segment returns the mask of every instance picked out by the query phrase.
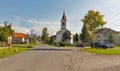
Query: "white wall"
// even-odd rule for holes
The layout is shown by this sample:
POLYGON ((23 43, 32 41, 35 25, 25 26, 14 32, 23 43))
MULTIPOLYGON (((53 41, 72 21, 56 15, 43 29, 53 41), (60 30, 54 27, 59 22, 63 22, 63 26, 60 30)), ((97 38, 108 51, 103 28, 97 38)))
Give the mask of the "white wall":
POLYGON ((22 38, 23 43, 25 40, 25 38, 22 38))
MULTIPOLYGON (((95 42, 105 42, 106 39, 108 41, 109 34, 104 35, 106 34, 95 34, 95 42), (99 37, 98 38, 98 36, 99 36, 99 37)), ((114 41, 115 44, 119 45, 120 43, 120 38, 119 34, 112 34, 114 41)))
POLYGON ((62 34, 57 34, 55 42, 58 43, 60 43, 62 39, 62 34))
MULTIPOLYGON (((58 33, 56 36, 56 40, 55 41, 56 43, 60 43, 62 40, 63 33, 62 35, 62 33, 58 33)), ((71 40, 66 40, 65 43, 72 44, 73 44, 73 35, 71 35, 71 40)))

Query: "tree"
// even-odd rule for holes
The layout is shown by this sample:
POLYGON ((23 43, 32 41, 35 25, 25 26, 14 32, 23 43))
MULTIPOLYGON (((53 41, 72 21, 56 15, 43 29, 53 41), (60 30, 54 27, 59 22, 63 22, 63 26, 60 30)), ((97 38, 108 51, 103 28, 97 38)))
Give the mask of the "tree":
POLYGON ((103 15, 101 15, 99 11, 97 11, 89 10, 87 14, 86 14, 82 20, 82 22, 85 24, 82 26, 87 25, 87 32, 89 33, 90 39, 92 42, 93 44, 94 42, 94 34, 97 29, 104 26, 106 23, 103 19, 103 15))
POLYGON ((41 41, 41 37, 39 36, 37 36, 37 41, 41 41))
POLYGON ((49 41, 49 37, 48 33, 47 28, 43 28, 42 35, 42 41, 44 42, 48 42, 49 41))
POLYGON ((8 37, 12 35, 14 32, 14 31, 15 30, 11 29, 11 25, 5 25, 4 27, 0 27, 0 41, 4 42, 8 42, 8 37))
POLYGON ((114 41, 112 33, 111 35, 110 33, 108 39, 109 43, 113 43, 114 41))
POLYGON ((74 41, 77 42, 78 42, 79 38, 79 36, 77 32, 74 36, 74 41))
POLYGON ((83 42, 88 42, 90 37, 89 36, 88 29, 87 28, 87 24, 84 24, 82 29, 82 33, 80 34, 80 38, 82 41, 83 42))
POLYGON ((35 35, 34 33, 32 36, 32 43, 36 43, 37 37, 36 33, 35 35))
POLYGON ((55 39, 54 40, 54 36, 51 36, 50 38, 50 42, 53 43, 54 43, 55 39))
POLYGON ((66 30, 63 35, 62 39, 63 41, 68 40, 72 39, 71 38, 71 32, 68 30, 66 30))

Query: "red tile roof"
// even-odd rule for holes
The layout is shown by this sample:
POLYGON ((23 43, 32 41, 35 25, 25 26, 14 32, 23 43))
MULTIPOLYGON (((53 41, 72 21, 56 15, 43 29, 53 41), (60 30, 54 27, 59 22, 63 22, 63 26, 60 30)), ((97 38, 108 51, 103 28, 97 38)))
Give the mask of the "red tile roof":
POLYGON ((25 38, 30 38, 30 35, 26 34, 25 33, 25 38))
POLYGON ((21 33, 13 33, 12 37, 15 38, 29 38, 29 35, 28 35, 21 33))

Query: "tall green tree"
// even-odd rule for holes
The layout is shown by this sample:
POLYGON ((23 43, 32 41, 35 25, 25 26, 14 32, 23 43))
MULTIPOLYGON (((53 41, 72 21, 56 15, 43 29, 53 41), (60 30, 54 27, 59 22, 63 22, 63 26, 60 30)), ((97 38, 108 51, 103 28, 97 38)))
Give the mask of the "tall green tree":
POLYGON ((48 42, 49 40, 49 36, 47 28, 43 28, 42 33, 42 41, 44 42, 48 42))
POLYGON ((88 42, 90 38, 88 31, 87 24, 84 24, 82 29, 82 33, 80 34, 80 38, 82 41, 83 42, 88 42))
POLYGON ((54 43, 55 40, 53 35, 52 37, 51 35, 50 39, 50 43, 54 43))
POLYGON ((89 10, 87 14, 86 14, 82 20, 83 23, 87 25, 87 30, 88 28, 87 32, 89 33, 90 39, 92 42, 93 44, 94 42, 94 34, 97 29, 98 28, 103 27, 106 23, 103 19, 103 15, 101 15, 99 11, 97 11, 89 10))
POLYGON ((72 39, 71 38, 71 32, 68 30, 66 30, 63 35, 62 38, 63 41, 68 40, 72 39))
POLYGON ((79 36, 77 32, 74 36, 74 41, 77 42, 78 42, 79 38, 79 36))
POLYGON ((109 34, 108 39, 109 43, 114 43, 113 35, 111 34, 109 34))

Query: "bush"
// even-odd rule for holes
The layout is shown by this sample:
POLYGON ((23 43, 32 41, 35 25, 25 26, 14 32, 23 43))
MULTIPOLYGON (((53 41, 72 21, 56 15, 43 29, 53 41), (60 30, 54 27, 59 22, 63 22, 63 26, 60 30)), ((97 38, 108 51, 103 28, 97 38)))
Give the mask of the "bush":
POLYGON ((30 46, 27 46, 27 48, 32 48, 31 44, 30 46))
POLYGON ((66 46, 65 42, 60 42, 59 45, 62 46, 66 46))

